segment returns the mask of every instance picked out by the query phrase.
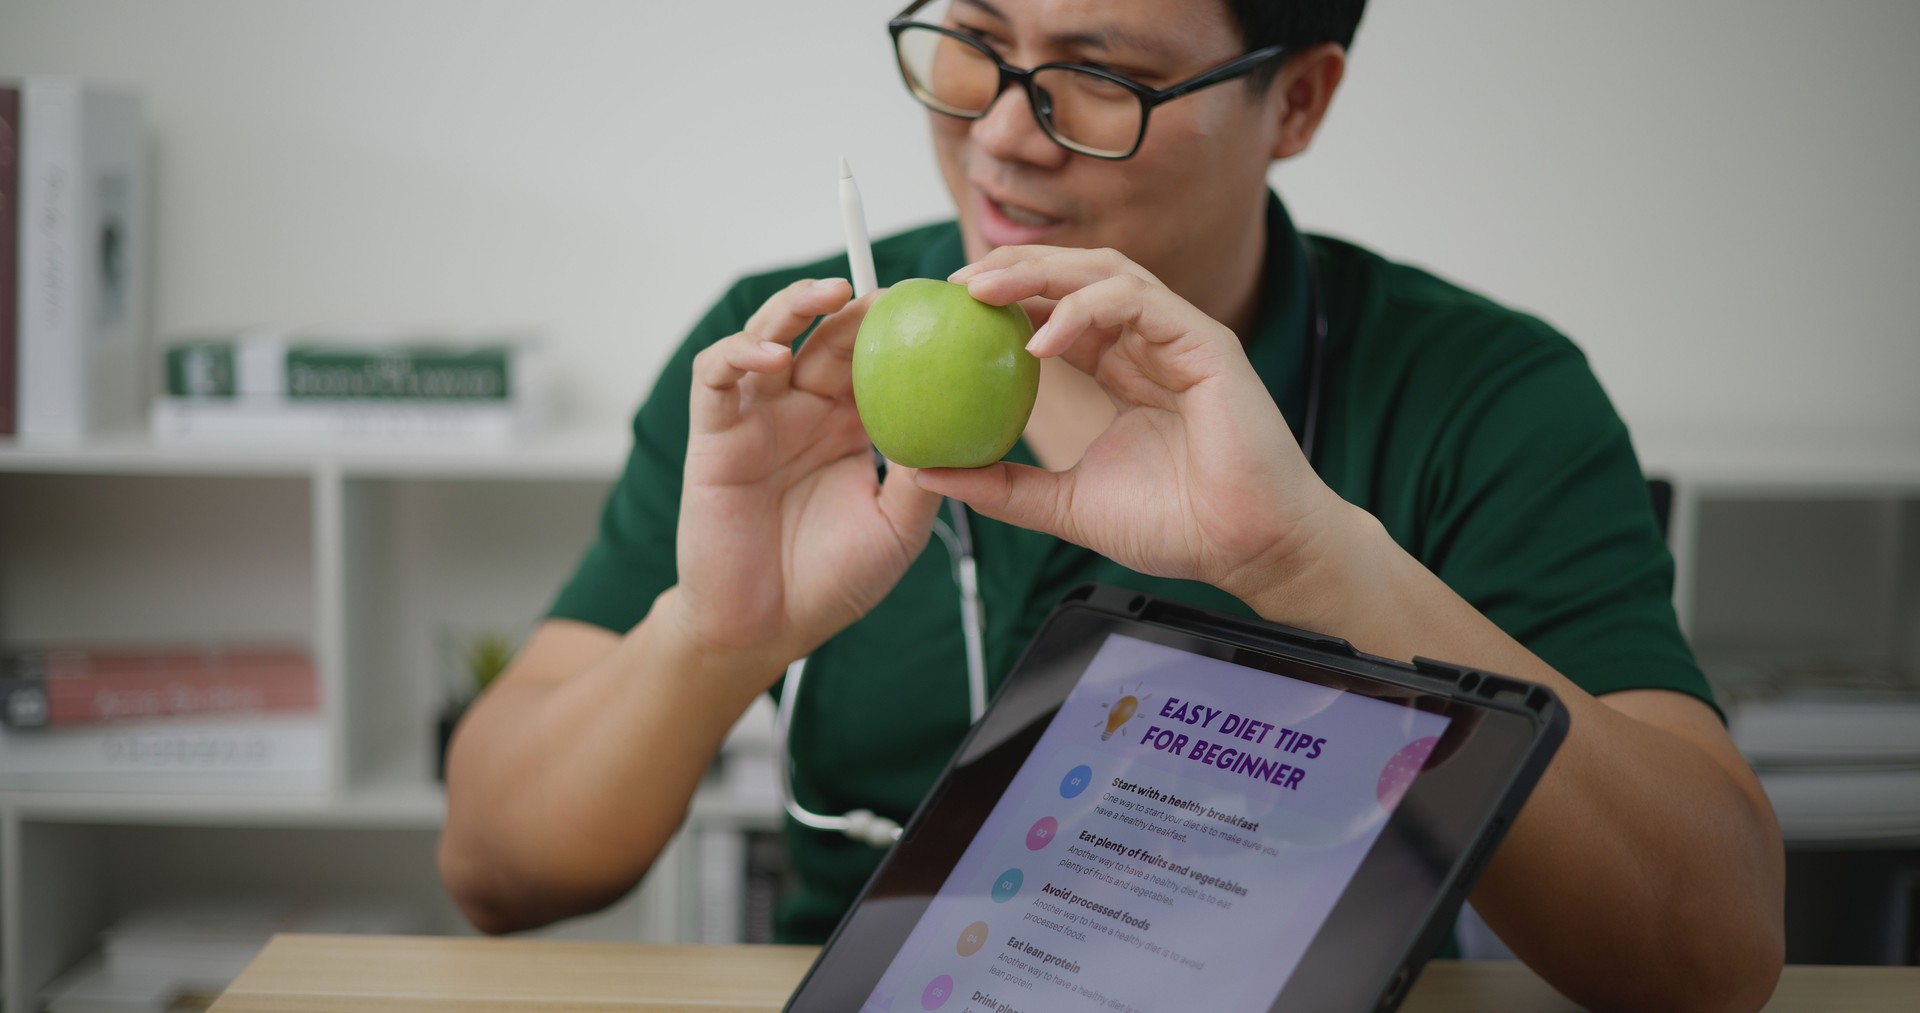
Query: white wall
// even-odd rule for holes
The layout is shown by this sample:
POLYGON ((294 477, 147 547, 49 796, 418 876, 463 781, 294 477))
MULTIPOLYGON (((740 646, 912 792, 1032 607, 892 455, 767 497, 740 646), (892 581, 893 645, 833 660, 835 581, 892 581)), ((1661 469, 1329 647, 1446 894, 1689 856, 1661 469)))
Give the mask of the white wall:
MULTIPOLYGON (((852 156, 877 231, 945 215, 921 116, 895 80, 883 26, 898 0, 678 2, 382 0, 8 0, 0 6, 0 74, 66 73, 130 82, 147 92, 157 141, 156 324, 162 335, 193 326, 261 321, 530 324, 547 330, 567 369, 577 415, 605 423, 630 411, 673 342, 733 275, 835 248, 834 156, 852 156)), ((1627 0, 1606 4, 1505 0, 1374 0, 1336 113, 1315 151, 1275 175, 1302 221, 1427 266, 1553 320, 1585 346, 1627 418, 1644 434, 1700 428, 1920 439, 1920 128, 1920 5, 1907 0, 1627 0)))

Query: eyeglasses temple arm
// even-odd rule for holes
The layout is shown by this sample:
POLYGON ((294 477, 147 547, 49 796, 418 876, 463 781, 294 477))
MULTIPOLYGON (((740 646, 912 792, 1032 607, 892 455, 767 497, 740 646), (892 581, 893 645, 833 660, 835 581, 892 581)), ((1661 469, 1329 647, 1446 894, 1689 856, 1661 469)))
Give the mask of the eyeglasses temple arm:
POLYGON ((1154 104, 1160 104, 1189 93, 1251 72, 1259 66, 1285 53, 1288 47, 1282 44, 1276 44, 1249 53, 1172 87, 1155 93, 1153 97, 1154 104))

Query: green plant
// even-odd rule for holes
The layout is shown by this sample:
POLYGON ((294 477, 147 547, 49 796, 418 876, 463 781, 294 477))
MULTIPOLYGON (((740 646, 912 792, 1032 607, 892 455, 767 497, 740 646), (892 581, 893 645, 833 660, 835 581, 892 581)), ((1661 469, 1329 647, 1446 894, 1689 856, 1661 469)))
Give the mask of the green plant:
POLYGON ((477 697, 504 671, 514 655, 516 648, 511 638, 502 633, 495 631, 476 634, 466 643, 463 654, 468 674, 471 680, 473 695, 477 697))

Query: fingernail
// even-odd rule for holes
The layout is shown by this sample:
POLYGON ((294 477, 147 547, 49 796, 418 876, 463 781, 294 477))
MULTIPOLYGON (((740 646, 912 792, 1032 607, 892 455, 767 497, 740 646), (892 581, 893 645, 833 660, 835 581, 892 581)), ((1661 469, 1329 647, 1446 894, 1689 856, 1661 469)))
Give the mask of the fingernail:
POLYGON ((762 349, 777 353, 785 352, 788 346, 772 341, 761 341, 760 346, 762 349))
POLYGON ((1042 346, 1050 333, 1051 320, 1047 324, 1043 324, 1041 328, 1035 332, 1025 346, 1025 350, 1031 354, 1035 352, 1036 348, 1042 346))
POLYGON ((823 291, 835 289, 841 283, 839 279, 833 279, 832 278, 815 280, 812 284, 812 289, 823 291))
POLYGON ((966 284, 971 285, 971 284, 997 278, 1005 273, 1003 269, 995 269, 981 272, 973 275, 966 279, 966 284))

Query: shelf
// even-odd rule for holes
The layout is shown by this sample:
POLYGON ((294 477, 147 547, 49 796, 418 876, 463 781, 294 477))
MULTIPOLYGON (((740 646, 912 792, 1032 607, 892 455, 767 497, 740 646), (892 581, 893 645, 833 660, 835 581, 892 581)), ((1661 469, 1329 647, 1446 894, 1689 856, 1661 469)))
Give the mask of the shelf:
POLYGON ((328 795, 311 796, 78 792, 17 792, 0 794, 0 805, 11 809, 21 821, 122 825, 313 829, 438 830, 445 816, 444 793, 438 785, 409 784, 396 780, 328 795))
POLYGON ((1905 494, 1920 491, 1920 434, 1907 435, 1880 433, 1857 435, 1787 432, 1652 431, 1634 434, 1645 473, 1672 479, 1697 495, 1798 494, 1824 496, 1905 494))
POLYGON ((306 477, 330 471, 348 477, 424 479, 499 479, 609 481, 619 474, 630 439, 624 425, 610 424, 604 427, 565 429, 506 446, 294 446, 282 452, 240 445, 175 446, 154 444, 144 432, 125 433, 72 444, 22 442, 16 439, 0 439, 0 473, 127 475, 306 477))
MULTIPOLYGON (((444 821, 446 806, 444 787, 405 776, 395 771, 338 794, 315 796, 26 791, 0 792, 0 807, 14 812, 23 822, 248 828, 437 830, 444 821)), ((738 800, 711 784, 698 791, 689 810, 689 823, 745 829, 778 829, 782 820, 777 803, 738 800)))
MULTIPOLYGON (((408 899, 451 931, 464 927, 435 872, 436 837, 446 818, 445 789, 431 778, 432 717, 444 695, 445 637, 465 631, 520 628, 536 619, 591 537, 609 484, 622 468, 631 438, 624 423, 562 430, 506 446, 159 446, 137 431, 65 445, 0 438, 0 500, 7 538, 0 540, 0 632, 21 640, 289 640, 309 645, 321 683, 326 765, 312 795, 281 792, 258 780, 252 793, 149 790, 106 792, 0 789, 0 962, 10 973, 0 1009, 13 1013, 33 1008, 30 996, 89 947, 115 916, 167 893, 366 892, 408 899)), ((673 941, 682 900, 671 872, 611 915, 572 923, 557 931, 673 941)), ((778 817, 713 796, 696 804, 694 818, 713 826, 778 826, 778 817)))
MULTIPOLYGON (((624 420, 577 424, 507 446, 292 446, 282 452, 238 445, 155 445, 144 432, 124 432, 75 444, 26 442, 0 437, 0 473, 305 476, 327 467, 349 477, 484 479, 610 480, 618 475, 631 440, 624 420)), ((1920 436, 1882 433, 1842 437, 1835 434, 1650 430, 1634 434, 1647 473, 1676 478, 1696 490, 1718 493, 1801 492, 1849 495, 1920 491, 1920 436)))
POLYGON ((220 451, 155 447, 141 434, 126 434, 77 443, 28 443, 15 438, 0 439, 0 473, 102 475, 149 475, 303 477, 312 472, 311 462, 294 455, 238 449, 220 451))

